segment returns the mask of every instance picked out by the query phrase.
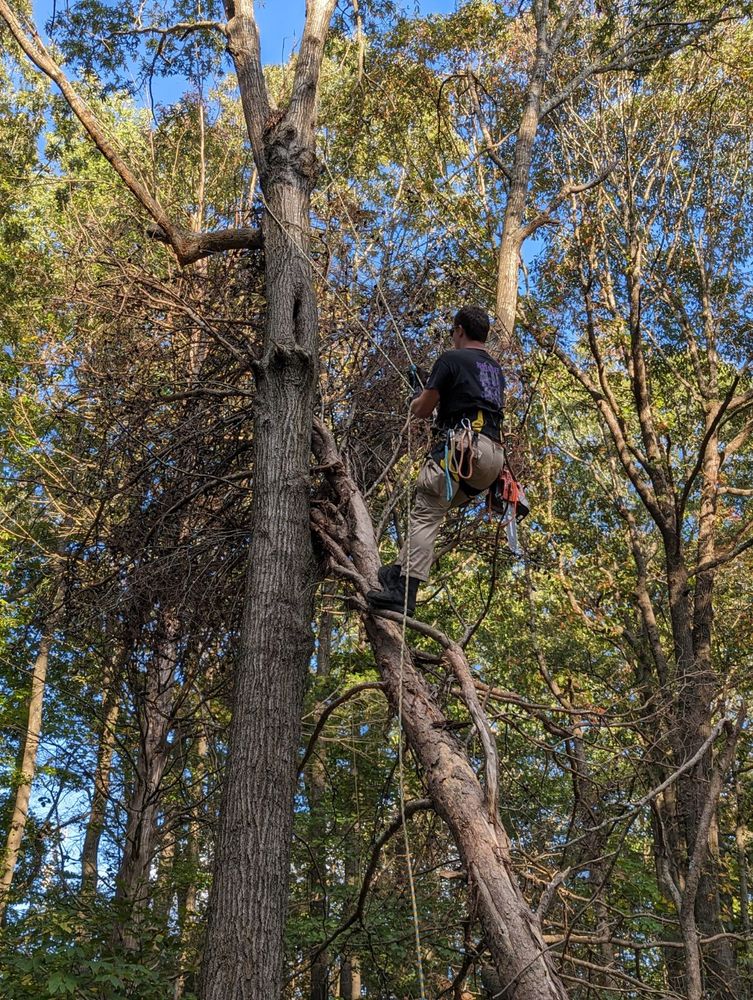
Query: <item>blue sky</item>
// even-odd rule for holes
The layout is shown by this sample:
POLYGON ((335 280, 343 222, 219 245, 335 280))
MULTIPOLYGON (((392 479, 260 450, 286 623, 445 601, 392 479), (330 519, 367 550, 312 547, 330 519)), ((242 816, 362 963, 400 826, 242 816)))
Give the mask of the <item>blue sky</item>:
MULTIPOLYGON (((267 0, 263 3, 257 2, 257 17, 261 39, 263 61, 267 63, 278 63, 287 58, 299 39, 304 20, 305 0, 267 0)), ((458 0, 406 0, 402 5, 409 14, 452 13, 458 5, 458 0)))

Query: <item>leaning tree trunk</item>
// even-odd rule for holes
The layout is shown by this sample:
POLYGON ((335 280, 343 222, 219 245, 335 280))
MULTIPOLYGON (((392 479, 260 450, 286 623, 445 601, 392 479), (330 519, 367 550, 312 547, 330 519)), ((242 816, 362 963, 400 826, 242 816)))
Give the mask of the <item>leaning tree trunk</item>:
MULTIPOLYGON (((448 728, 448 721, 423 675, 416 667, 403 642, 398 626, 380 616, 365 614, 364 623, 392 710, 399 712, 406 737, 423 770, 424 780, 435 809, 450 829, 468 877, 472 901, 507 1000, 566 1000, 567 994, 557 974, 537 918, 525 900, 513 873, 509 840, 498 815, 496 744, 477 700, 468 664, 460 647, 449 645, 445 654, 463 689, 464 699, 485 747, 487 788, 485 794, 464 749, 448 728)), ((329 431, 317 421, 315 441, 321 463, 327 472, 342 510, 348 513, 349 555, 330 540, 324 523, 317 517, 314 524, 344 574, 363 592, 376 583, 379 557, 372 524, 360 491, 347 473, 329 431)))

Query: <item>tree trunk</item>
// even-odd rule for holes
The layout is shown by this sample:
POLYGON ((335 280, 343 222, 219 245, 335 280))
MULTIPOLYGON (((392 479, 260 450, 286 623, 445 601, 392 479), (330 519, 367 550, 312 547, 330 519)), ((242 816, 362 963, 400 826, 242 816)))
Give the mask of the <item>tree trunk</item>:
POLYGON ((43 703, 52 634, 63 597, 63 559, 59 555, 52 558, 52 604, 40 642, 32 671, 28 716, 20 764, 20 769, 7 840, 0 865, 0 926, 4 923, 11 888, 27 821, 32 784, 36 770, 36 763, 41 731, 43 703))
POLYGON ((744 808, 742 785, 738 777, 736 784, 736 816, 735 839, 739 876, 739 885, 738 896, 741 918, 742 931, 745 941, 740 951, 745 978, 748 979, 750 972, 751 949, 750 885, 748 859, 748 850, 751 839, 751 835, 744 808))
MULTIPOLYGON (((406 656, 402 669, 402 721, 409 743, 422 765, 428 790, 436 810, 450 828, 464 866, 469 876, 470 888, 498 974, 511 1000, 564 1000, 566 993, 557 976, 537 919, 528 906, 513 875, 508 837, 497 817, 489 815, 483 791, 462 747, 446 729, 447 720, 437 705, 423 677, 406 656)), ((403 650, 398 627, 370 616, 366 621, 366 629, 375 652, 378 669, 387 686, 388 697, 393 710, 397 711, 400 698, 400 660, 403 650)))
POLYGON ((298 242, 308 230, 309 193, 302 186, 280 183, 267 192, 269 211, 265 219, 267 309, 264 356, 257 366, 252 525, 241 655, 238 662, 228 762, 215 858, 202 982, 204 1000, 249 1000, 263 996, 278 998, 281 989, 282 949, 301 713, 311 651, 315 567, 310 538, 308 485, 311 425, 317 372, 317 315, 309 263, 288 234, 295 233, 298 242))
MULTIPOLYGON (((172 715, 178 622, 171 612, 162 613, 156 654, 147 666, 143 693, 140 691, 139 718, 140 742, 133 791, 127 806, 128 815, 124 849, 117 878, 116 898, 127 903, 133 916, 138 922, 148 901, 149 866, 154 855, 162 782, 170 751, 168 739, 173 720, 172 715)), ((127 929, 121 937, 125 947, 135 947, 136 941, 127 929)))
POLYGON ((19 774, 11 820, 0 872, 0 923, 4 918, 27 820, 32 784, 35 775, 37 754, 40 737, 44 694, 51 636, 45 633, 40 642, 32 673, 28 717, 19 774))
POLYGON ((541 99, 550 64, 550 54, 548 40, 548 6, 545 2, 537 11, 537 41, 535 61, 517 134, 512 164, 509 174, 509 189, 497 262, 496 319, 503 350, 513 344, 516 317, 521 246, 525 237, 523 223, 527 202, 533 152, 541 114, 541 99))
POLYGON ((583 840, 577 855, 576 864, 580 867, 588 865, 588 884, 592 892, 591 904, 595 919, 595 933, 599 940, 598 951, 599 964, 606 970, 595 973, 596 984, 600 989, 600 1000, 611 1000, 618 995, 619 984, 608 970, 615 968, 615 951, 610 941, 611 933, 608 910, 605 899, 609 869, 607 862, 608 829, 601 825, 600 795, 594 781, 585 751, 581 718, 574 716, 572 725, 574 736, 568 752, 574 785, 575 811, 582 833, 583 840))
POLYGON ((269 105, 252 2, 236 0, 227 25, 228 48, 236 67, 243 109, 265 203, 264 219, 266 313, 263 357, 254 366, 256 382, 251 536, 241 648, 237 670, 229 751, 214 864, 200 992, 203 1000, 278 1000, 282 987, 283 947, 301 712, 311 653, 315 571, 309 521, 309 468, 312 424, 318 373, 318 315, 309 256, 311 195, 317 175, 314 132, 321 61, 335 0, 307 0, 305 25, 288 107, 279 111, 269 105))
MULTIPOLYGON (((498 781, 496 772, 491 773, 487 754, 487 796, 484 792, 461 744, 454 738, 430 688, 403 645, 399 628, 381 616, 366 614, 364 623, 393 712, 402 711, 402 726, 409 743, 423 769, 426 786, 437 813, 445 820, 452 834, 469 880, 472 902, 508 1000, 564 1000, 567 996, 543 939, 539 922, 526 902, 513 874, 508 837, 499 819, 489 783, 498 781)), ((360 575, 359 586, 365 589, 376 584, 379 559, 372 523, 360 492, 348 475, 329 432, 318 422, 315 439, 320 461, 327 471, 343 510, 349 511, 351 564, 360 575)), ((483 742, 491 736, 469 706, 483 742)), ((454 647, 447 652, 467 664, 459 648, 454 647)), ((352 573, 350 558, 344 572, 352 573)))
POLYGON ((357 958, 353 956, 348 956, 343 958, 340 972, 340 995, 343 1000, 360 1000, 361 994, 361 979, 360 966, 357 958))
POLYGON ((82 851, 82 862, 81 892, 86 893, 96 893, 98 874, 98 851, 103 828, 109 794, 110 771, 115 742, 115 735, 120 706, 118 694, 112 682, 106 693, 103 705, 103 721, 94 780, 93 798, 82 851))
MULTIPOLYGON (((306 775, 306 781, 310 818, 310 838, 313 848, 313 856, 309 869, 309 890, 310 896, 309 911, 312 921, 324 929, 327 913, 327 888, 325 883, 326 865, 326 853, 324 849, 326 837, 326 815, 323 806, 326 784, 326 770, 323 756, 325 752, 324 745, 320 743, 317 753, 312 756, 306 775)), ((316 662, 317 680, 328 677, 331 657, 332 616, 325 608, 320 615, 319 641, 316 662)), ((328 1000, 329 990, 329 957, 326 949, 316 952, 311 968, 310 1000, 328 1000)), ((331 600, 332 587, 326 586, 322 588, 322 601, 331 600)), ((315 716, 319 717, 325 706, 321 701, 315 707, 315 716)))

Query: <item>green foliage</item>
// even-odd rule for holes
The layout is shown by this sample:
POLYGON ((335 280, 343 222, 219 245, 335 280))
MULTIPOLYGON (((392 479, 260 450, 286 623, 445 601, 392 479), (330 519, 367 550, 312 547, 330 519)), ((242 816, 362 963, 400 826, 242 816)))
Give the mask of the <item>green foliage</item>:
MULTIPOLYGON (((59 99, 25 81, 2 88, 0 137, 8 154, 0 167, 0 315, 8 347, 0 356, 4 476, 0 490, 0 775, 12 786, 28 702, 28 668, 50 600, 47 557, 62 540, 71 560, 47 689, 40 766, 3 949, 0 996, 152 999, 172 997, 177 975, 197 968, 227 732, 253 479, 250 357, 257 355, 262 307, 260 257, 240 253, 180 271, 164 246, 144 236, 144 218, 59 99), (172 653, 178 685, 145 909, 139 915, 111 903, 144 732, 145 689, 165 608, 177 614, 179 636, 172 653), (107 698, 114 690, 121 705, 101 847, 99 897, 79 892, 79 864, 107 698)), ((498 545, 497 525, 469 513, 452 515, 440 538, 441 557, 419 606, 420 617, 456 639, 478 621, 468 650, 501 755, 502 822, 512 838, 514 867, 533 905, 560 871, 570 871, 547 916, 547 934, 573 933, 567 954, 589 963, 599 955, 576 935, 601 932, 596 905, 603 899, 612 936, 634 941, 646 991, 667 991, 665 940, 677 931, 677 913, 656 868, 664 847, 649 808, 624 816, 673 769, 668 741, 678 717, 674 689, 658 680, 638 608, 636 566, 623 512, 629 509, 647 556, 647 591, 658 612, 658 635, 674 669, 662 541, 619 466, 597 409, 546 347, 549 337, 595 380, 599 374, 586 327, 580 268, 597 294, 597 337, 632 450, 644 448, 630 376, 626 291, 631 252, 625 220, 633 213, 647 246, 643 320, 653 402, 677 481, 688 475, 704 433, 704 414, 687 388, 697 364, 668 289, 678 296, 703 349, 717 348, 719 394, 728 393, 748 351, 751 311, 750 26, 744 23, 715 38, 714 57, 697 51, 654 65, 649 76, 610 74, 573 95, 539 130, 534 153, 528 219, 569 179, 585 179, 615 154, 623 161, 604 185, 558 207, 528 266, 521 311, 523 381, 536 389, 526 428, 531 516, 522 531, 532 561, 521 566, 498 545), (716 343, 703 338, 708 300, 718 325, 716 343)), ((447 17, 379 19, 390 5, 368 4, 363 50, 342 16, 323 65, 319 151, 323 172, 314 200, 313 259, 321 308, 321 409, 340 437, 391 557, 425 440, 380 479, 404 418, 403 370, 409 358, 429 364, 446 342, 447 317, 461 296, 491 303, 508 185, 484 152, 464 73, 478 74, 482 108, 508 162, 535 42, 531 15, 504 4, 474 0, 447 17)), ((180 224, 212 229, 258 219, 245 125, 233 78, 212 79, 221 55, 214 35, 177 36, 161 47, 157 72, 184 74, 196 89, 152 118, 121 85, 158 53, 122 34, 135 12, 89 2, 59 12, 56 39, 85 75, 78 85, 129 162, 180 224)), ((408 751, 398 774, 399 729, 380 690, 365 690, 331 714, 301 779, 296 804, 287 944, 291 998, 306 993, 310 954, 353 913, 375 843, 406 799, 425 797, 424 779, 408 751)), ((358 958, 368 997, 418 995, 405 846, 401 831, 383 848, 361 917, 327 949, 332 979, 346 958, 358 958)), ((457 852, 438 816, 413 816, 408 829, 429 994, 437 997, 481 940, 457 852)), ((377 680, 375 665, 343 581, 328 582, 319 610, 317 637, 331 637, 331 659, 307 690, 301 753, 326 705, 356 685, 377 680)), ((714 661, 727 702, 751 693, 751 551, 722 568, 715 581, 714 661)), ((742 926, 740 887, 750 859, 748 737, 742 737, 737 785, 728 780, 720 803, 718 877, 726 929, 742 926)), ((605 53, 625 24, 614 4, 575 17, 546 93, 560 87, 587 58, 605 53)), ((483 749, 433 640, 410 636, 450 728, 482 776, 483 749)), ((746 443, 726 466, 717 501, 720 546, 731 544, 746 524, 752 453, 746 443)), ((266 71, 272 97, 285 100, 295 61, 266 71)), ((683 541, 690 552, 697 542, 700 491, 692 489, 683 541)), ((726 442, 747 431, 749 408, 725 420, 726 442)), ((615 962, 633 976, 634 950, 620 947, 615 962)), ((584 981, 572 995, 591 997, 599 987, 584 981)), ((752 391, 746 372, 735 391, 752 391)))
MULTIPOLYGON (((116 934, 124 932, 122 917, 105 904, 80 908, 68 902, 60 902, 36 913, 27 915, 0 935, 0 996, 6 1000, 47 1000, 70 997, 80 1000, 101 1000, 102 995, 115 1000, 163 1000, 172 995, 172 973, 178 958, 177 943, 158 929, 141 929, 143 943, 129 954, 114 944, 116 934)), ((185 993, 186 1000, 194 1000, 194 994, 185 993)))

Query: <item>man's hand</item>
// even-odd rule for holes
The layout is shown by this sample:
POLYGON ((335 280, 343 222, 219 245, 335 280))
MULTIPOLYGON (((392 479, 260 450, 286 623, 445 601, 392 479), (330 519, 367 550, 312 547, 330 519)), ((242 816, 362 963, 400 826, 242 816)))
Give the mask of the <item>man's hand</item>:
POLYGON ((424 389, 412 402, 410 406, 410 415, 416 417, 425 419, 430 417, 437 406, 439 402, 440 396, 439 391, 435 389, 424 389))

